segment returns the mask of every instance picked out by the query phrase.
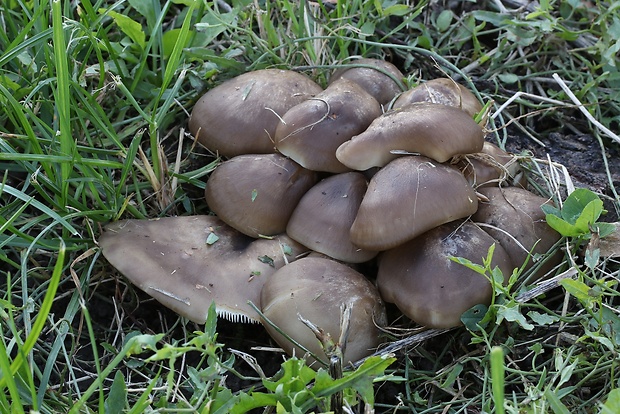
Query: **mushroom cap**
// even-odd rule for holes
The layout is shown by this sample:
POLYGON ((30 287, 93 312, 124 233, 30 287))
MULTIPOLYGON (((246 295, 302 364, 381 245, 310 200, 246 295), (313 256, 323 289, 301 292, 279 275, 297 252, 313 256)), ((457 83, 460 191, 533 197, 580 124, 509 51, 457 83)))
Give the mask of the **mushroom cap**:
POLYGON ((401 86, 393 79, 397 79, 399 82, 405 77, 402 73, 396 66, 389 62, 383 60, 368 58, 359 58, 350 63, 364 66, 357 67, 346 67, 335 70, 328 81, 330 85, 340 79, 348 79, 357 83, 370 94, 382 105, 388 104, 396 95, 402 91, 401 86))
POLYGON ((497 146, 489 142, 485 142, 480 153, 463 155, 454 165, 459 169, 474 188, 497 186, 507 180, 511 182, 515 181, 520 171, 520 166, 515 156, 506 152, 497 146))
POLYGON ((485 232, 471 223, 458 221, 439 226, 404 244, 380 254, 377 282, 383 300, 394 304, 407 316, 419 324, 434 328, 448 328, 461 325, 461 314, 477 304, 489 304, 493 294, 492 286, 487 277, 449 259, 452 257, 462 257, 480 265, 486 257, 490 246, 496 244, 492 261, 492 267, 498 266, 504 276, 506 283, 512 272, 512 264, 507 254, 497 242, 485 232))
POLYGON ((351 228, 351 240, 357 246, 370 250, 386 250, 399 245, 437 226, 475 213, 478 203, 475 192, 460 172, 455 169, 420 156, 407 156, 396 159, 377 172, 370 181, 368 188, 360 206, 355 220, 351 228))
MULTIPOLYGON (((279 327, 282 331, 325 361, 325 354, 319 341, 308 327, 300 321, 298 314, 330 335, 335 344, 340 336, 340 324, 341 306, 348 303, 351 308, 350 329, 345 345, 343 363, 354 362, 370 354, 380 344, 380 332, 377 326, 385 326, 387 321, 384 305, 374 285, 361 274, 345 265, 329 259, 305 257, 285 266, 272 275, 263 287, 261 294, 261 309, 265 317, 279 327)), ((265 327, 273 339, 289 354, 294 354, 300 357, 305 354, 267 323, 265 327)))
POLYGON ((304 195, 291 216, 286 231, 289 236, 300 243, 313 250, 339 260, 351 263, 359 263, 367 261, 376 256, 377 252, 361 249, 350 242, 350 230, 367 187, 367 182, 363 174, 356 172, 350 172, 331 176, 321 181, 313 187, 304 195))
POLYGON ((336 157, 336 149, 344 142, 365 130, 372 121, 382 113, 379 103, 369 94, 357 84, 346 79, 342 79, 330 85, 322 92, 290 109, 283 117, 275 132, 275 143, 277 150, 310 170, 336 173, 349 171, 349 168, 340 163, 336 157))
MULTIPOLYGON (((512 260, 514 267, 521 267, 531 252, 535 255, 545 255, 554 244, 561 238, 560 234, 547 225, 545 218, 545 214, 540 207, 544 204, 549 204, 549 200, 518 187, 489 187, 479 189, 480 193, 486 197, 489 201, 479 203, 478 211, 472 216, 472 221, 485 223, 492 225, 481 227, 488 233, 497 240, 508 253, 512 260)), ((562 253, 558 252, 538 270, 536 278, 541 278, 550 270, 558 264, 562 257, 562 253)), ((529 269, 536 263, 530 258, 525 269, 529 269)))
POLYGON ((284 232, 290 217, 300 199, 317 181, 316 173, 303 168, 293 161, 279 154, 254 154, 237 156, 219 165, 211 174, 206 185, 205 196, 209 208, 223 221, 237 230, 251 237, 270 236, 284 232))
POLYGON ((210 150, 227 157, 251 153, 274 153, 273 137, 281 116, 294 106, 319 92, 323 89, 313 81, 304 75, 293 71, 274 69, 265 69, 243 74, 227 81, 206 92, 198 101, 193 108, 189 122, 189 129, 198 142, 210 150))
POLYGON ((481 152, 484 141, 484 134, 482 129, 469 115, 457 108, 433 103, 413 103, 385 113, 373 121, 367 130, 341 145, 336 152, 337 159, 351 169, 363 171, 373 167, 382 167, 392 160, 401 156, 399 152, 419 154, 433 159, 439 162, 445 162, 455 155, 481 152))
POLYGON ((175 312, 197 323, 205 323, 210 303, 215 302, 217 314, 233 321, 257 322, 259 318, 256 311, 248 304, 249 300, 258 306, 260 302, 260 292, 265 281, 287 261, 294 261, 296 257, 307 249, 285 235, 281 235, 269 240, 264 239, 254 240, 234 230, 214 216, 188 216, 145 220, 129 219, 108 224, 98 242, 106 259, 136 286, 175 312))
POLYGON ((483 106, 473 93, 464 86, 449 78, 437 78, 421 84, 405 92, 398 97, 394 103, 393 107, 398 108, 410 103, 419 102, 423 102, 436 103, 456 107, 466 112, 471 117, 473 117, 482 110, 483 106))

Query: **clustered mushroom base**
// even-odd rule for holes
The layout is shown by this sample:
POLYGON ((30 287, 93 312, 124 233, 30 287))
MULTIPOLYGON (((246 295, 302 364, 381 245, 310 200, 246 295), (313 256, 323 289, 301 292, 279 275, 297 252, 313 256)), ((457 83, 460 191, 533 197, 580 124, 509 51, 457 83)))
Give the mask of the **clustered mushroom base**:
MULTIPOLYGON (((402 94, 400 87, 403 76, 391 63, 361 58, 360 67, 336 70, 325 90, 300 73, 272 69, 247 73, 209 90, 195 106, 188 125, 199 143, 229 159, 218 166, 207 181, 206 200, 214 216, 177 217, 154 220, 127 220, 108 225, 99 242, 105 256, 127 278, 168 307, 191 320, 203 323, 212 300, 220 314, 235 320, 265 322, 248 303, 260 306, 269 334, 289 353, 302 351, 274 329, 272 324, 321 358, 326 357, 315 335, 299 321, 304 318, 337 340, 340 336, 342 304, 351 306, 350 332, 344 345, 346 362, 360 360, 380 344, 380 328, 387 324, 383 300, 394 303, 405 315, 424 326, 445 328, 459 325, 461 314, 479 303, 489 303, 493 292, 488 279, 450 259, 459 256, 480 264, 491 246, 495 244, 493 262, 507 278, 525 262, 543 256, 560 237, 546 225, 540 206, 548 201, 519 187, 509 187, 507 177, 516 175, 514 158, 484 140, 484 129, 472 119, 483 107, 470 91, 450 79, 432 80, 402 94), (376 259, 378 275, 361 275, 355 265, 376 259)), ((561 258, 554 256, 538 269, 536 277, 544 277, 561 258)))

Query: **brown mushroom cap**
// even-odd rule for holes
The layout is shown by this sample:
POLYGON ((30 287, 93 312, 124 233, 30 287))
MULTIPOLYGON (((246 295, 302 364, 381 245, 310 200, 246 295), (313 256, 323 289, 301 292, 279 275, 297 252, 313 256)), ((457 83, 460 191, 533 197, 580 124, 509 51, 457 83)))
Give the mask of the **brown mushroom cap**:
POLYGON ((425 102, 441 104, 459 108, 467 113, 471 117, 473 117, 482 110, 483 106, 471 91, 462 85, 449 78, 437 78, 421 84, 401 94, 394 103, 393 107, 398 108, 410 103, 419 102, 425 102))
POLYGON ((173 311, 197 323, 205 323, 210 303, 215 302, 217 314, 233 321, 258 322, 257 312, 246 302, 251 301, 258 306, 261 288, 266 280, 287 261, 294 261, 296 257, 307 249, 285 235, 278 236, 271 240, 262 239, 254 240, 238 232, 213 216, 190 216, 186 217, 172 217, 150 220, 126 220, 108 224, 98 242, 106 259, 134 284, 173 311))
POLYGON ((276 130, 275 137, 275 144, 278 151, 294 160, 304 167, 311 170, 336 173, 349 171, 348 167, 339 162, 335 154, 338 147, 353 136, 360 133, 366 129, 370 123, 382 113, 379 103, 357 84, 345 79, 332 84, 321 93, 297 105, 286 112, 276 130))
POLYGON ((455 155, 480 152, 484 142, 484 134, 482 129, 469 115, 457 108, 433 103, 413 103, 385 113, 373 121, 367 130, 341 145, 336 152, 337 159, 351 169, 363 171, 373 167, 382 167, 392 160, 399 157, 399 152, 420 154, 440 162, 445 162, 455 155))
POLYGON ((396 159, 377 172, 371 180, 351 229, 351 240, 357 246, 370 250, 385 250, 399 245, 441 224, 469 216, 476 211, 478 203, 476 194, 460 172, 455 169, 420 156, 407 156, 396 159))
POLYGON ((273 69, 265 69, 243 74, 227 81, 205 93, 194 106, 189 122, 189 129, 199 143, 211 150, 227 157, 251 153, 274 153, 273 137, 281 116, 294 106, 312 96, 321 92, 322 88, 306 76, 292 71, 273 69))
POLYGON ((365 58, 359 58, 350 63, 357 65, 364 65, 359 67, 346 67, 338 69, 331 76, 329 81, 330 85, 340 79, 348 79, 357 83, 377 100, 380 104, 385 105, 389 103, 398 93, 403 92, 399 83, 405 77, 396 66, 384 60, 365 58))
POLYGON ((461 324, 461 314, 477 304, 489 304, 493 294, 492 285, 486 277, 462 265, 450 260, 450 256, 464 258, 481 265, 490 246, 496 244, 492 261, 492 267, 498 266, 502 272, 506 282, 512 273, 513 267, 509 257, 499 244, 485 232, 473 224, 459 221, 442 225, 429 231, 407 243, 382 253, 379 259, 377 285, 384 301, 394 303, 407 316, 419 324, 434 328, 450 328, 461 324))
POLYGON ((284 232, 290 217, 300 199, 318 181, 315 173, 303 168, 293 161, 279 154, 255 154, 234 157, 218 166, 209 177, 205 191, 205 198, 211 210, 223 221, 237 230, 251 237, 270 236, 284 232))
POLYGON ((304 195, 291 216, 286 231, 289 236, 312 250, 322 253, 335 259, 351 263, 359 263, 367 261, 376 256, 377 252, 361 249, 350 242, 350 230, 367 187, 367 183, 364 175, 358 172, 350 172, 335 175, 327 178, 315 185, 304 195))
MULTIPOLYGON (((481 227, 500 243, 512 259, 514 267, 521 267, 528 257, 530 251, 535 255, 545 255, 549 250, 560 238, 560 234, 547 225, 544 212, 540 209, 541 205, 549 203, 549 200, 518 187, 489 187, 478 190, 490 201, 479 203, 478 211, 472 216, 472 221, 486 223, 492 226, 481 227)), ((534 279, 542 277, 558 263, 563 256, 558 252, 537 271, 537 275, 534 279)), ((531 256, 525 270, 532 267, 536 262, 531 256)))
POLYGON ((510 183, 519 183, 518 175, 521 171, 520 166, 515 156, 506 152, 497 146, 489 142, 485 142, 481 152, 474 154, 467 154, 459 158, 455 164, 456 166, 463 174, 473 187, 478 188, 483 187, 496 186, 506 181, 510 183))
MULTIPOLYGON (((387 319, 384 306, 375 287, 361 274, 343 264, 328 259, 307 257, 294 262, 282 268, 270 277, 263 287, 261 295, 261 308, 264 315, 290 337, 324 360, 325 354, 318 340, 310 329, 300 321, 298 314, 330 335, 335 343, 340 338, 340 325, 341 305, 348 304, 351 308, 350 329, 345 346, 343 363, 354 362, 370 354, 379 344, 380 331, 376 326, 385 326, 387 319)), ((265 324, 266 329, 275 341, 288 353, 301 357, 304 353, 269 325, 265 324)))

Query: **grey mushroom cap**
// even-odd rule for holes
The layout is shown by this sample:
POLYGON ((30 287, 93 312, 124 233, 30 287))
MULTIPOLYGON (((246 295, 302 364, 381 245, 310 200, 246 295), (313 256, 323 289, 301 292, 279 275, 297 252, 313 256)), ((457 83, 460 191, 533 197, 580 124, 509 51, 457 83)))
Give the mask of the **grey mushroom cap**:
POLYGON ((371 180, 351 229, 351 240, 356 246, 370 250, 387 250, 414 238, 438 225, 469 216, 476 211, 478 204, 477 195, 461 173, 455 169, 420 156, 406 156, 393 161, 378 171, 371 180))
MULTIPOLYGON (((306 257, 298 260, 282 268, 270 277, 263 287, 261 295, 261 307, 263 315, 289 336, 325 361, 326 356, 319 341, 313 333, 299 318, 299 315, 329 334, 334 342, 338 342, 340 335, 340 324, 341 306, 346 303, 351 309, 351 317, 349 323, 349 334, 345 343, 343 363, 354 362, 372 353, 380 342, 380 327, 388 324, 384 305, 375 286, 361 274, 345 265, 330 259, 306 257)), ((288 353, 302 357, 305 353, 270 325, 265 323, 265 327, 274 340, 288 353)))
POLYGON ((361 66, 355 67, 346 67, 338 69, 333 73, 329 80, 330 85, 340 79, 348 79, 358 84, 376 99, 380 104, 385 105, 392 101, 396 95, 402 91, 400 83, 404 77, 400 70, 393 64, 384 60, 365 58, 359 58, 348 63, 361 66))
MULTIPOLYGON (((516 187, 489 187, 479 189, 480 193, 489 200, 480 202, 478 210, 472 217, 473 221, 481 223, 482 228, 498 241, 511 257, 514 267, 521 267, 528 260, 525 270, 530 269, 537 261, 546 257, 549 250, 562 236, 546 224, 544 213, 540 207, 550 201, 527 190, 516 187)), ((530 281, 542 278, 562 260, 562 253, 558 251, 549 258, 530 281)))
POLYGON ((290 108, 321 92, 323 88, 304 75, 293 71, 274 69, 265 69, 243 74, 227 81, 211 89, 200 98, 193 108, 189 122, 189 129, 199 143, 210 150, 226 157, 232 157, 237 155, 275 152, 273 138, 280 119, 290 108))
POLYGON ((362 263, 374 258, 378 252, 362 249, 356 246, 351 242, 350 233, 351 226, 356 216, 367 187, 367 181, 363 174, 355 172, 332 175, 318 183, 305 194, 294 211, 288 223, 286 231, 290 237, 311 249, 336 259, 350 263, 362 263))
POLYGON ((380 254, 377 282, 382 298, 387 302, 394 303, 408 317, 419 324, 433 328, 448 328, 461 325, 461 314, 477 304, 489 304, 493 294, 492 284, 485 276, 451 260, 450 257, 461 257, 481 265, 491 245, 495 244, 492 267, 498 266, 504 276, 504 283, 509 279, 513 269, 511 260, 496 240, 472 223, 459 221, 445 224, 429 231, 409 242, 380 254))
POLYGON ((382 113, 379 103, 369 94, 357 84, 346 79, 342 79, 331 84, 322 92, 290 109, 283 117, 275 132, 275 145, 278 151, 296 161, 305 168, 316 171, 338 173, 351 170, 336 159, 336 149, 344 142, 365 130, 372 121, 382 113))
POLYGON ((393 107, 398 108, 410 103, 419 102, 425 102, 442 104, 458 108, 464 111, 472 117, 479 113, 483 107, 481 103, 469 89, 449 78, 438 78, 430 80, 415 87, 405 92, 398 97, 394 103, 393 107))
POLYGON ((248 154, 234 157, 216 167, 208 179, 205 191, 205 198, 210 209, 222 220, 235 229, 251 237, 272 236, 284 232, 290 217, 301 198, 317 181, 316 173, 302 167, 293 161, 279 154, 248 154))
POLYGON ((363 171, 373 167, 381 167, 405 153, 419 154, 433 159, 439 162, 446 162, 455 155, 481 152, 484 142, 484 134, 482 129, 469 115, 455 107, 432 103, 412 103, 396 109, 388 111, 373 121, 367 130, 341 145, 335 153, 338 160, 351 169, 363 171))
POLYGON ((251 301, 258 306, 260 302, 260 292, 265 281, 288 261, 294 261, 306 248, 284 235, 277 236, 271 240, 264 239, 254 240, 234 230, 214 216, 188 216, 145 220, 132 219, 115 222, 107 225, 99 240, 99 244, 106 259, 133 284, 175 312, 197 323, 204 323, 211 303, 215 302, 217 314, 233 321, 246 322, 258 322, 260 316, 247 302, 251 301))
POLYGON ((453 159, 455 167, 459 169, 474 188, 498 186, 505 183, 516 185, 524 184, 522 175, 520 165, 516 156, 503 150, 496 145, 485 141, 484 145, 480 153, 468 154, 453 159))

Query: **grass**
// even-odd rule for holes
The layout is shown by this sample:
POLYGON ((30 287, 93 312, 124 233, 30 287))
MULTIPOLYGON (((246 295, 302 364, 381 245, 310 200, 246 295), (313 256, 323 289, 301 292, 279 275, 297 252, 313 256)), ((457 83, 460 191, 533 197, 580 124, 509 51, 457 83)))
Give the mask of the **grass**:
MULTIPOLYGON (((405 330, 395 356, 383 355, 334 383, 291 358, 284 363, 284 376, 271 378, 277 359, 240 342, 248 330, 268 344, 257 328, 232 325, 212 318, 202 327, 181 320, 127 284, 101 256, 96 244, 102 225, 111 220, 206 213, 202 192, 205 179, 219 161, 193 143, 185 130, 189 111, 202 91, 243 72, 268 67, 295 68, 325 84, 330 68, 356 55, 389 58, 408 74, 408 84, 447 74, 471 87, 491 108, 490 139, 508 147, 519 135, 536 147, 552 133, 592 135, 596 145, 587 156, 602 160, 603 192, 599 194, 613 218, 619 215, 618 180, 607 156, 619 150, 614 132, 620 124, 620 71, 618 66, 620 6, 615 2, 541 1, 538 9, 529 3, 517 10, 513 2, 464 2, 451 11, 434 2, 352 1, 332 5, 284 0, 215 2, 173 1, 4 1, 0 7, 0 272, 3 282, 0 291, 0 412, 226 412, 268 404, 284 411, 326 410, 332 395, 344 390, 346 401, 371 403, 377 412, 614 413, 620 410, 618 363, 620 324, 617 308, 618 260, 605 257, 580 258, 585 241, 568 236, 559 247, 567 251, 566 269, 574 274, 557 288, 523 302, 518 292, 498 292, 497 317, 484 328, 462 328, 416 343, 414 333, 405 330), (570 88, 573 98, 560 87, 554 73, 570 88)), ((542 193, 560 199, 566 196, 562 169, 525 151, 522 158, 531 182, 542 193)))

